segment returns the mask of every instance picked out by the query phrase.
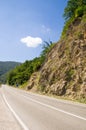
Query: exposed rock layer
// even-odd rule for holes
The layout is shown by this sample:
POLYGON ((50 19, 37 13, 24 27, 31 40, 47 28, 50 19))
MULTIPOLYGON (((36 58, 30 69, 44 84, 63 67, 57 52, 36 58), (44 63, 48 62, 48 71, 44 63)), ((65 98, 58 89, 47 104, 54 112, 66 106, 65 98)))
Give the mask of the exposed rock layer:
POLYGON ((77 19, 70 25, 65 38, 60 40, 53 48, 48 55, 46 59, 45 63, 42 67, 39 73, 37 73, 38 77, 36 81, 36 75, 35 78, 31 78, 34 76, 31 77, 30 81, 29 86, 28 88, 32 88, 36 85, 38 90, 42 91, 46 93, 51 93, 56 95, 63 96, 61 95, 68 96, 74 98, 86 98, 86 16, 83 16, 83 18, 79 18, 77 19), (32 79, 34 80, 32 82, 31 79, 32 79))

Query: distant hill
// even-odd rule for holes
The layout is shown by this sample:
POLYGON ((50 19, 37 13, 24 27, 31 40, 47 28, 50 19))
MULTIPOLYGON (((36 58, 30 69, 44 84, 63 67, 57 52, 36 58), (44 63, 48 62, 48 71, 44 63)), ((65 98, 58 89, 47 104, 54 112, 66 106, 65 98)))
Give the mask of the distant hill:
POLYGON ((17 66, 21 64, 22 63, 9 61, 4 62, 0 61, 0 81, 1 83, 5 83, 6 81, 6 76, 7 72, 8 72, 12 69, 13 69, 17 66))

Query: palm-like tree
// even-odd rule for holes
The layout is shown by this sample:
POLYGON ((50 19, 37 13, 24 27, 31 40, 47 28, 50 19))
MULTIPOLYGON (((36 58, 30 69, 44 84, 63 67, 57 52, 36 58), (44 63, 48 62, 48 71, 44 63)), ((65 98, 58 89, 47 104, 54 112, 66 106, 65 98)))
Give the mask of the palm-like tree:
POLYGON ((48 54, 51 49, 51 48, 56 44, 51 41, 47 42, 48 41, 44 41, 43 48, 42 46, 43 50, 41 54, 41 56, 45 56, 44 57, 48 54))

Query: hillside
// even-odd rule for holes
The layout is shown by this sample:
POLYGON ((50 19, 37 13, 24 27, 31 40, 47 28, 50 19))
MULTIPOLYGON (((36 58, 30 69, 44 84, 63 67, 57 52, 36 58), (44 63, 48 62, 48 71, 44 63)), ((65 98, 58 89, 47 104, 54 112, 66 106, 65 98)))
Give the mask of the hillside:
POLYGON ((9 62, 11 61, 4 62, 0 61, 0 81, 1 83, 5 83, 6 81, 6 73, 10 71, 10 70, 15 68, 16 66, 20 64, 21 63, 15 62, 9 62))
POLYGON ((36 91, 36 90, 39 91, 46 93, 52 94, 60 96, 65 96, 70 98, 81 99, 86 99, 86 15, 82 15, 84 16, 81 19, 80 17, 75 19, 74 22, 71 23, 65 35, 66 35, 65 38, 60 40, 53 48, 49 53, 46 59, 45 63, 42 67, 40 71, 36 73, 34 73, 29 81, 29 86, 28 84, 27 89, 31 89, 31 88, 36 91))

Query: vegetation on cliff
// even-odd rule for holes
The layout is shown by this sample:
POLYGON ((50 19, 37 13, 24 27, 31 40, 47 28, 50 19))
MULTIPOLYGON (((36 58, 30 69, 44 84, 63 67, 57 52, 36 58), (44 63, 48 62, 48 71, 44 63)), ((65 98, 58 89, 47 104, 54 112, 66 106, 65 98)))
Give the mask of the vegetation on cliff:
POLYGON ((63 38, 67 35, 65 35, 70 25, 73 21, 79 17, 82 17, 85 13, 86 15, 86 0, 69 0, 65 9, 64 10, 64 15, 63 15, 65 19, 66 22, 64 27, 63 30, 62 34, 62 38, 63 38))

